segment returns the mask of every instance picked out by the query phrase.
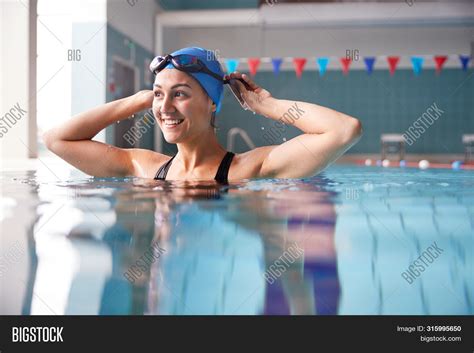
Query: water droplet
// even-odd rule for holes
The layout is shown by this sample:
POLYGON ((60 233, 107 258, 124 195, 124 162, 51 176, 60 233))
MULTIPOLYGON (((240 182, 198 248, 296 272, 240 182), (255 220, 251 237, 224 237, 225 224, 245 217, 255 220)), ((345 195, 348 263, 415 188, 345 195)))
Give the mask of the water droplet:
POLYGON ((283 138, 283 141, 286 141, 286 138, 283 138))
POLYGON ((261 130, 264 130, 264 127, 262 125, 261 130))

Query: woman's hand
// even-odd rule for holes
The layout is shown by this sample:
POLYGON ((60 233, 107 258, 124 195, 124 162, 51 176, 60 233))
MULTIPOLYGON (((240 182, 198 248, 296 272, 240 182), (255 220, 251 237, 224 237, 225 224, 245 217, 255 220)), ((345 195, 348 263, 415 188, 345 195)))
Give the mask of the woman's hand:
POLYGON ((252 111, 261 114, 263 106, 270 100, 271 96, 270 92, 259 86, 252 80, 250 78, 248 75, 236 71, 224 77, 227 79, 243 79, 246 83, 252 90, 247 89, 243 83, 238 80, 236 81, 240 91, 242 97, 252 111))
POLYGON ((142 107, 142 110, 146 109, 151 108, 153 103, 154 97, 154 92, 151 90, 141 90, 134 94, 136 98, 139 103, 140 107, 142 107))

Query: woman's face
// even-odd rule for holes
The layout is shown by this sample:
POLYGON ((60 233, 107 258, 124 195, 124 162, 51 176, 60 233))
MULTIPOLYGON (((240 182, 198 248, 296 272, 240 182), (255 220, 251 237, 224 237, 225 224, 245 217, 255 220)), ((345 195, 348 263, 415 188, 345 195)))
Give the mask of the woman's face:
POLYGON ((176 69, 164 69, 156 75, 154 86, 154 97, 152 109, 162 131, 165 139, 169 143, 180 143, 192 140, 211 128, 210 121, 212 112, 215 111, 215 106, 207 94, 197 81, 191 76, 183 72, 176 69))

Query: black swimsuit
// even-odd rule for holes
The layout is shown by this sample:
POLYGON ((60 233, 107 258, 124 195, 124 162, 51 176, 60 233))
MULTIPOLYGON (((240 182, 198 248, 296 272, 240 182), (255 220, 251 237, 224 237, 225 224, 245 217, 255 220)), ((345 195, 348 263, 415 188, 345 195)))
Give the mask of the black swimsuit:
MULTIPOLYGON (((228 174, 232 160, 235 154, 231 152, 227 152, 220 164, 214 180, 218 182, 218 183, 222 183, 226 184, 228 181, 228 174)), ((166 180, 166 176, 172 162, 176 155, 169 160, 160 167, 156 174, 154 178, 156 180, 166 180)))

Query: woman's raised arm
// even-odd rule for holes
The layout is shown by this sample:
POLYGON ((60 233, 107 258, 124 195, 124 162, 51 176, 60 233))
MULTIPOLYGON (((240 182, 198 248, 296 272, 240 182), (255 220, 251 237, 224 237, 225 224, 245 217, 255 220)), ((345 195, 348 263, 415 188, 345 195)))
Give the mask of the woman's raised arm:
POLYGON ((122 176, 133 175, 135 171, 134 149, 123 149, 107 144, 91 140, 95 135, 105 128, 113 123, 126 119, 135 113, 145 109, 151 107, 153 99, 153 92, 147 90, 138 92, 131 96, 107 103, 77 115, 60 125, 44 133, 43 139, 48 149, 69 163, 87 174, 94 176, 122 176))
POLYGON ((257 113, 275 121, 275 125, 280 129, 285 125, 293 125, 304 133, 273 148, 262 147, 269 151, 261 166, 259 177, 290 178, 296 178, 313 176, 339 157, 354 144, 358 141, 362 133, 362 127, 359 120, 343 113, 321 106, 310 103, 273 98, 270 93, 256 84, 246 74, 234 73, 230 77, 241 77, 252 87, 252 91, 246 90, 243 84, 238 83, 244 99, 250 107, 257 113))

